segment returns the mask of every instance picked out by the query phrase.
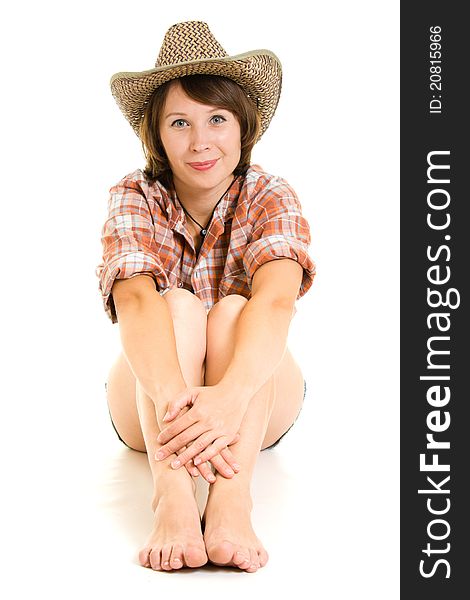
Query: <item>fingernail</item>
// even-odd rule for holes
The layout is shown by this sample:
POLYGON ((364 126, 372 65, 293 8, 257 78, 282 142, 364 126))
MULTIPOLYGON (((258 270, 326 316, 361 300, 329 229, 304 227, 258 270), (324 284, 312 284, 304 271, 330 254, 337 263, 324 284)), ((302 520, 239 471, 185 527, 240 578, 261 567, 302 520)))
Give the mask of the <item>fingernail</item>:
POLYGON ((241 468, 239 464, 235 463, 232 465, 234 469, 238 471, 241 468))
POLYGON ((162 452, 157 452, 155 456, 156 460, 162 460, 164 457, 164 453, 162 452))
POLYGON ((171 465, 173 468, 177 468, 179 467, 181 463, 180 460, 176 460, 172 462, 171 465))
POLYGON ((209 475, 208 478, 211 483, 214 483, 216 481, 216 477, 213 475, 209 475))
POLYGON ((199 465, 202 462, 200 458, 195 458, 194 461, 193 460, 195 466, 199 465))
POLYGON ((235 474, 233 470, 231 468, 227 468, 229 469, 226 469, 226 473, 230 475, 234 475, 235 474))

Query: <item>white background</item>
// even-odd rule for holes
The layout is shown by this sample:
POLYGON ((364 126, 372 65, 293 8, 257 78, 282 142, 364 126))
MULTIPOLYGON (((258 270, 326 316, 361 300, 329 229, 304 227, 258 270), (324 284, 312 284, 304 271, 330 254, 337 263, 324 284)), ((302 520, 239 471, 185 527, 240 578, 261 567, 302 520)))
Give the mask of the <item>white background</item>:
POLYGON ((113 1, 73 3, 45 1, 10 4, 2 18, 2 216, 1 220, 2 458, 2 582, 7 598, 48 597, 154 598, 158 595, 199 598, 292 596, 331 599, 398 599, 399 551, 398 423, 399 419, 399 161, 398 2, 268 2, 113 1), (119 331, 104 315, 94 270, 101 259, 100 231, 105 218, 109 187, 144 163, 140 143, 109 93, 109 78, 116 72, 152 69, 165 32, 175 22, 194 19, 205 21, 230 55, 267 47, 281 59, 284 72, 282 96, 273 122, 253 152, 253 160, 269 172, 285 177, 297 191, 312 232, 311 254, 319 271, 312 288, 298 303, 288 344, 302 367, 309 387, 302 416, 277 449, 260 455, 254 479, 254 528, 270 555, 269 565, 252 575, 213 567, 176 573, 157 573, 137 566, 136 553, 148 534, 150 486, 145 456, 128 451, 117 441, 108 419, 104 390, 108 371, 119 350, 119 331))

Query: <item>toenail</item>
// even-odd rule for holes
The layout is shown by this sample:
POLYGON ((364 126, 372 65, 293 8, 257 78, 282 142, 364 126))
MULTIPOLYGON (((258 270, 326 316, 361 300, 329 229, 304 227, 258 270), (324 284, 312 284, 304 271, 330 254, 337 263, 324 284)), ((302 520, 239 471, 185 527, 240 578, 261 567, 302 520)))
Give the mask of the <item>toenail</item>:
POLYGON ((182 561, 178 558, 174 558, 173 561, 176 562, 180 562, 182 561))
POLYGON ((164 564, 164 566, 169 566, 169 561, 165 561, 164 564))

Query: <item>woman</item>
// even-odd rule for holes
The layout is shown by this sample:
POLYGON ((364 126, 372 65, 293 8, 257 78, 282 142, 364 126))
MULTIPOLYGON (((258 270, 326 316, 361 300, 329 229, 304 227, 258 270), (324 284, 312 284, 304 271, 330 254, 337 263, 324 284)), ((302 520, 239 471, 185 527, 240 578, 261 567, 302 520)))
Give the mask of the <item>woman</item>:
POLYGON ((103 263, 96 268, 105 309, 113 323, 119 322, 123 351, 110 373, 107 388, 110 415, 121 440, 135 450, 147 452, 154 483, 154 527, 139 557, 141 565, 158 570, 198 567, 209 561, 253 572, 266 564, 269 556, 252 529, 250 483, 258 452, 276 444, 292 425, 300 411, 305 391, 303 374, 286 346, 289 324, 295 312, 295 303, 311 286, 316 269, 307 252, 311 234, 295 193, 286 181, 250 164, 251 149, 267 128, 277 106, 281 84, 281 67, 275 55, 263 49, 229 58, 203 21, 174 24, 165 36, 155 69, 138 73, 117 73, 111 80, 113 95, 142 142, 148 165, 128 175, 110 190, 109 215, 103 229, 103 263), (195 478, 199 473, 211 484, 202 524, 195 498, 195 478))

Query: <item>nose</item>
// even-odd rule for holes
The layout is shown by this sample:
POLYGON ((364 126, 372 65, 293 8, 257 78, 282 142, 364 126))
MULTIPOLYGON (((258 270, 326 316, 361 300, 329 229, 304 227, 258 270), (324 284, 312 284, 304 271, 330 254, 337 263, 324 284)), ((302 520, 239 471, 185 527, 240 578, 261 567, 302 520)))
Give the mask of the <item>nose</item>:
POLYGON ((209 137, 209 133, 205 127, 198 125, 193 125, 191 132, 190 147, 191 151, 196 152, 202 152, 210 148, 211 145, 209 137))

